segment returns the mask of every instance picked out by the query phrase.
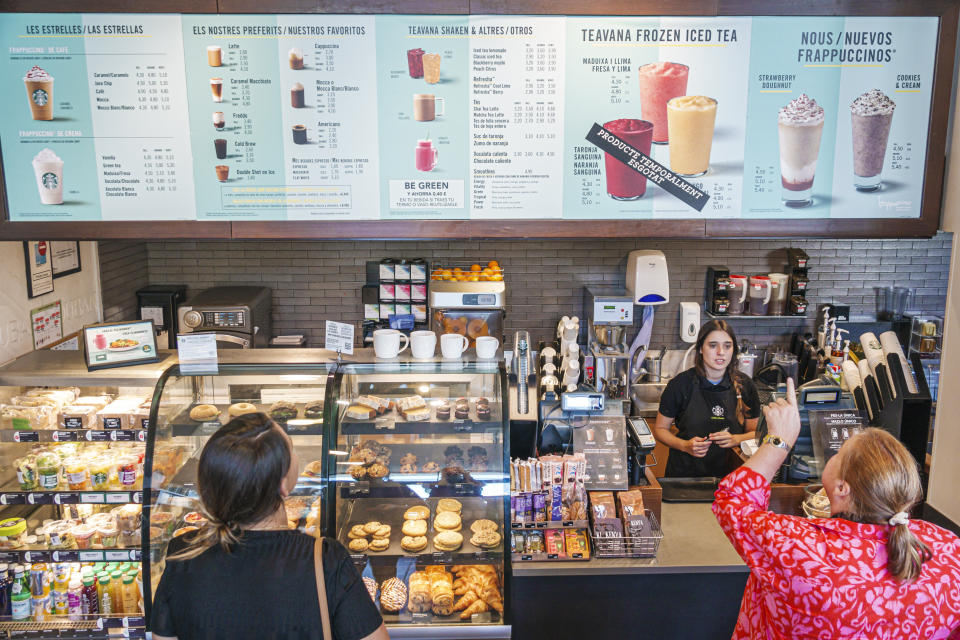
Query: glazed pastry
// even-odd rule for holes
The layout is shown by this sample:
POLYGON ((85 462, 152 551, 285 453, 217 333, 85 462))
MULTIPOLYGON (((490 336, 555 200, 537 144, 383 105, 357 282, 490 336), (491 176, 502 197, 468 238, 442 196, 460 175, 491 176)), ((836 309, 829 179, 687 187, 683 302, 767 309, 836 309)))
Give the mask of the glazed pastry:
POLYGON ((228 409, 228 415, 231 417, 235 417, 251 413, 254 413, 258 411, 255 405, 250 403, 242 402, 230 405, 228 409))
POLYGON ((405 512, 404 517, 405 520, 424 520, 428 518, 430 514, 429 508, 425 506, 419 505, 410 508, 405 512))
POLYGON ((482 421, 489 420, 491 416, 491 410, 489 405, 481 405, 477 404, 477 415, 478 419, 482 421))
POLYGON ((211 421, 219 418, 219 410, 214 405, 206 404, 201 404, 192 408, 189 413, 190 419, 197 421, 211 421))
POLYGON ((412 612, 424 612, 429 611, 433 603, 430 591, 430 582, 425 572, 421 571, 415 571, 410 576, 408 586, 409 590, 408 609, 412 612))
POLYGON ((457 419, 465 419, 469 418, 469 405, 466 399, 459 399, 456 403, 454 409, 454 417, 457 419))
POLYGON ((437 406, 436 413, 436 418, 439 420, 449 420, 451 416, 451 406, 449 402, 444 401, 439 405, 437 406))
POLYGON ((304 418, 319 419, 323 417, 324 405, 324 400, 318 400, 306 404, 304 410, 304 418))
POLYGON ((365 586, 372 600, 376 603, 377 598, 376 598, 378 587, 377 582, 372 578, 364 576, 362 579, 365 586))
POLYGON ((299 411, 293 403, 285 401, 278 401, 272 405, 269 411, 270 416, 276 421, 283 422, 295 418, 299 415, 299 411))
POLYGON ((381 606, 384 611, 394 613, 401 611, 407 603, 407 591, 406 586, 400 579, 393 577, 383 582, 381 586, 381 606))
POLYGON ((454 599, 453 582, 452 575, 444 570, 427 574, 430 582, 430 592, 432 603, 432 611, 438 615, 450 615, 453 611, 454 599))

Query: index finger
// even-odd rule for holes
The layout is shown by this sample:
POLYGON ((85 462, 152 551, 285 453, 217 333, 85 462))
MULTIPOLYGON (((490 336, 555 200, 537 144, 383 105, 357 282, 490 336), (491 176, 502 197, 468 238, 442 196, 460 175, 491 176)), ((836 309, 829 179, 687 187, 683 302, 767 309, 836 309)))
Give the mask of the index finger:
POLYGON ((794 382, 792 377, 788 377, 786 382, 787 386, 786 398, 785 398, 788 404, 793 407, 797 407, 797 401, 794 382))

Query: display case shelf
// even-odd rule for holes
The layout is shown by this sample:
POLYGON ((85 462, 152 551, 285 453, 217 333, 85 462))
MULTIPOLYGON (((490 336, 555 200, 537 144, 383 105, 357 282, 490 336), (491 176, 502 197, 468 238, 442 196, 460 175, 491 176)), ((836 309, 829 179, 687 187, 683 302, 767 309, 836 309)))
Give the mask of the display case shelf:
POLYGON ((5 491, 0 491, 0 505, 56 505, 79 504, 113 505, 138 504, 142 503, 142 491, 5 491))
POLYGON ((34 442, 45 443, 68 442, 145 442, 147 433, 147 429, 136 429, 132 430, 122 429, 115 430, 83 429, 53 430, 24 430, 0 429, 0 442, 23 443, 34 442))
POLYGON ((9 550, 0 551, 0 562, 9 563, 81 562, 112 562, 141 561, 141 548, 97 549, 78 549, 56 550, 34 548, 9 550))

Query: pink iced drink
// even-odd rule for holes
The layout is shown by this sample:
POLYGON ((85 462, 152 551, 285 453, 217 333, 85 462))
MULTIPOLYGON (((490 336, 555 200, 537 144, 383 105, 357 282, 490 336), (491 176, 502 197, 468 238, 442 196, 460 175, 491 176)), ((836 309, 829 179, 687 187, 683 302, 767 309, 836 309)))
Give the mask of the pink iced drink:
POLYGON ((102 334, 96 334, 94 340, 95 347, 100 350, 106 349, 107 344, 105 336, 102 334))
POLYGON ((438 153, 429 140, 419 140, 415 152, 415 165, 417 170, 422 171, 432 171, 436 165, 438 153))
POLYGON ((653 143, 665 143, 669 141, 667 114, 667 103, 673 98, 686 95, 689 67, 682 64, 670 62, 656 62, 639 67, 639 85, 642 117, 653 124, 653 143))
MULTIPOLYGON (((647 178, 609 154, 605 153, 606 185, 608 194, 616 200, 632 200, 642 197, 645 193, 647 178)), ((652 133, 654 129, 653 125, 645 120, 633 119, 619 119, 604 123, 604 128, 629 144, 642 153, 650 155, 652 133)))

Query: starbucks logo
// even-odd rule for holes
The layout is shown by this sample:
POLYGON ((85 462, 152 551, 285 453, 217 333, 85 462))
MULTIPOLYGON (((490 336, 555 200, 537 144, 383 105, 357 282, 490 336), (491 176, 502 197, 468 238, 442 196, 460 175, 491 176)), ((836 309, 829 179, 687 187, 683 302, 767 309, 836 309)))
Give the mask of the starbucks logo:
POLYGON ((724 416, 724 410, 723 406, 719 405, 715 405, 712 409, 712 414, 717 417, 721 417, 724 416))
POLYGON ((32 97, 33 102, 38 106, 44 106, 49 102, 49 97, 46 91, 38 88, 33 92, 32 97))
POLYGON ((59 184, 59 180, 57 175, 52 172, 45 172, 41 177, 41 183, 44 188, 52 190, 57 188, 59 184))

